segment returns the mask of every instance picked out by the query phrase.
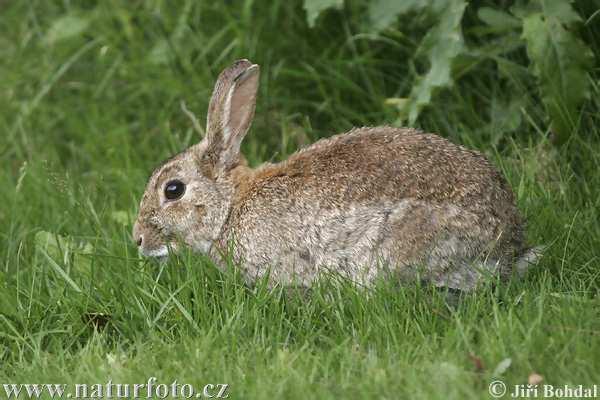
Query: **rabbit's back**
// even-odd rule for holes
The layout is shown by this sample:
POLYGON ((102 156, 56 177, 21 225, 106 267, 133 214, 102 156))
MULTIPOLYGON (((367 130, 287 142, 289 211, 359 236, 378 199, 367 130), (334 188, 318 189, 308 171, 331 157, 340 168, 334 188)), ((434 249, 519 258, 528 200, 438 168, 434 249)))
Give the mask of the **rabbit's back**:
MULTIPOLYGON (((364 264, 386 263, 407 266, 417 263, 429 265, 434 274, 448 275, 457 266, 452 264, 469 262, 478 255, 511 261, 522 249, 522 223, 511 192, 503 177, 480 153, 463 148, 435 135, 423 134, 415 130, 381 127, 356 129, 348 133, 319 141, 291 156, 287 161, 277 164, 268 164, 254 171, 240 166, 233 174, 237 187, 231 214, 224 231, 224 239, 235 238, 240 248, 240 255, 248 266, 249 272, 259 275, 270 265, 272 275, 282 274, 310 281, 319 271, 319 265, 335 264, 338 270, 355 279, 364 280, 356 274, 366 275, 369 281, 375 274, 373 268, 364 268, 364 264)), ((455 279, 467 279, 462 275, 455 279)))

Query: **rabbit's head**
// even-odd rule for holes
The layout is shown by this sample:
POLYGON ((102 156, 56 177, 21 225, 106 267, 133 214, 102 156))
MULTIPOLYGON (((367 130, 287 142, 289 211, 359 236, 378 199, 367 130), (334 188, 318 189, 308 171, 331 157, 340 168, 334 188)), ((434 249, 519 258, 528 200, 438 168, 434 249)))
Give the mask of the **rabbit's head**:
POLYGON ((133 230, 133 237, 143 256, 166 257, 170 249, 176 248, 178 243, 184 243, 201 252, 208 252, 214 241, 218 239, 229 214, 234 188, 231 171, 240 163, 240 144, 249 128, 254 114, 259 78, 259 67, 246 60, 239 60, 221 73, 216 83, 208 109, 206 135, 202 141, 167 161, 157 168, 150 178, 141 202, 139 214, 133 230))

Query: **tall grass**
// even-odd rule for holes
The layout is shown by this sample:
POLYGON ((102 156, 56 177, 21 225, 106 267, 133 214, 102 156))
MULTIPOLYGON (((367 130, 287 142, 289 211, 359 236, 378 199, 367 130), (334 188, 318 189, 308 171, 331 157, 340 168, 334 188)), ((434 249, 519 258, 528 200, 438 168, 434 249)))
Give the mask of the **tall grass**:
MULTIPOLYGON (((600 84, 593 76, 593 94, 581 112, 581 126, 563 147, 552 145, 542 106, 530 87, 508 90, 498 82, 496 66, 487 62, 442 94, 420 115, 419 126, 486 153, 507 177, 528 220, 528 241, 549 246, 540 265, 525 278, 464 296, 454 305, 448 304, 445 293, 426 287, 402 287, 383 283, 368 293, 335 281, 324 282, 308 296, 243 285, 235 270, 219 271, 199 255, 184 254, 161 266, 139 259, 130 238, 132 219, 149 173, 160 161, 200 140, 180 106, 183 100, 202 122, 215 77, 232 60, 245 57, 261 65, 262 75, 256 121, 242 149, 252 165, 285 158, 302 145, 354 126, 394 123, 397 112, 384 101, 410 89, 414 72, 403 62, 415 49, 410 35, 364 37, 359 31, 353 7, 324 15, 317 26, 309 30, 299 2, 154 2, 15 2, 0 4, 0 199, 0 383, 52 382, 63 383, 144 382, 150 377, 193 384, 230 383, 230 398, 486 398, 489 382, 498 377, 510 384, 526 383, 529 373, 538 372, 550 384, 597 384, 600 367, 599 269, 600 259, 600 129, 598 123, 600 84), (523 104, 510 116, 500 107, 514 98, 523 104), (510 123, 518 125, 513 134, 504 132, 510 123)), ((586 31, 597 48, 598 39, 593 27, 586 31)))

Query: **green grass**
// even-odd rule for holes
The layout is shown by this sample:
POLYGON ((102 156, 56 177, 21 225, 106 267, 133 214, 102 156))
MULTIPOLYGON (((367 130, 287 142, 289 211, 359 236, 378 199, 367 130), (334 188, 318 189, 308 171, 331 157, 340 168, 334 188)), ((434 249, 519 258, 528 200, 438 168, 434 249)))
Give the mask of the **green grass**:
POLYGON ((595 77, 592 98, 581 112, 581 124, 568 144, 553 148, 542 108, 527 87, 508 91, 489 64, 480 65, 455 88, 440 95, 420 118, 420 127, 485 152, 508 177, 528 222, 528 241, 549 246, 541 264, 524 279, 464 296, 454 308, 446 304, 443 294, 427 287, 405 287, 383 284, 366 293, 341 282, 324 282, 308 297, 287 296, 280 290, 245 287, 234 271, 219 272, 199 256, 185 254, 161 266, 139 259, 130 238, 131 224, 146 180, 155 165, 200 139, 180 107, 181 100, 202 120, 217 72, 233 60, 244 56, 262 65, 262 74, 257 117, 243 149, 251 164, 282 159, 302 145, 353 126, 393 123, 396 113, 383 105, 385 99, 408 93, 413 77, 403 61, 415 50, 409 36, 366 40, 357 34, 356 22, 348 11, 327 14, 316 29, 308 30, 300 4, 293 2, 237 2, 169 3, 159 0, 146 2, 12 2, 1 5, 0 35, 0 383, 143 383, 153 376, 163 383, 229 383, 231 398, 387 398, 488 398, 488 384, 497 377, 511 384, 524 384, 532 371, 543 375, 546 383, 591 385, 600 381, 600 117, 600 82, 595 77), (503 135, 504 119, 491 117, 492 106, 518 97, 523 103, 514 135, 503 135), (81 33, 61 38, 60 19, 67 15, 69 28, 86 21, 81 33), (508 357, 512 362, 505 371, 493 371, 508 357), (94 318, 107 326, 96 330, 88 321, 94 318))

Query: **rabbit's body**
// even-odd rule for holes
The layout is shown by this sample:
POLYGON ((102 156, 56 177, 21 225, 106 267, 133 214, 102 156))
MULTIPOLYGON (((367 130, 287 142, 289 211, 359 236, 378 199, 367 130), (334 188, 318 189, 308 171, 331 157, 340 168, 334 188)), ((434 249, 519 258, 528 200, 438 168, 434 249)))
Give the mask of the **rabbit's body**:
POLYGON ((415 130, 386 127, 355 129, 348 133, 319 141, 278 164, 267 164, 253 170, 240 161, 240 144, 252 121, 258 81, 258 67, 242 59, 223 72, 216 84, 209 108, 206 137, 201 142, 160 166, 151 177, 142 201, 133 234, 143 255, 167 256, 169 246, 176 247, 176 237, 197 251, 208 254, 221 264, 223 253, 230 249, 249 282, 268 274, 272 283, 310 285, 323 272, 332 272, 366 285, 381 275, 401 279, 427 279, 436 285, 468 290, 474 288, 486 274, 507 276, 525 266, 517 260, 531 261, 532 254, 524 251, 523 226, 511 190, 501 175, 480 153, 463 148, 435 135, 422 133, 415 130))
POLYGON ((359 129, 318 142, 293 155, 285 163, 264 165, 255 171, 240 165, 232 174, 236 188, 229 217, 220 239, 221 245, 233 239, 238 260, 251 280, 268 273, 275 282, 309 285, 322 271, 333 271, 360 283, 369 283, 383 272, 410 279, 418 276, 432 280, 435 284, 458 288, 469 288, 486 272, 510 273, 512 264, 523 248, 521 222, 510 191, 502 178, 481 154, 467 150, 435 135, 423 134, 415 130, 381 127, 359 129))

